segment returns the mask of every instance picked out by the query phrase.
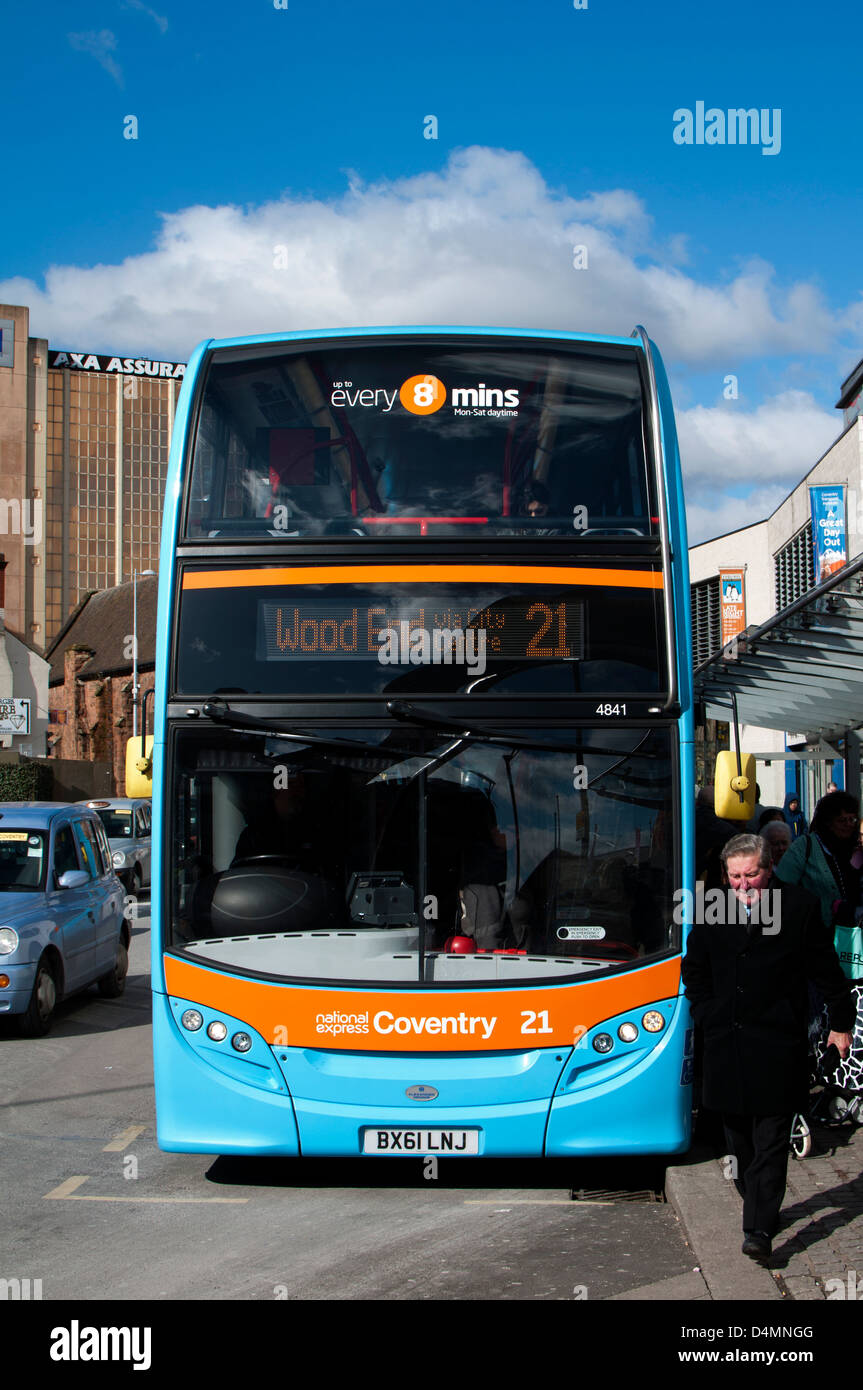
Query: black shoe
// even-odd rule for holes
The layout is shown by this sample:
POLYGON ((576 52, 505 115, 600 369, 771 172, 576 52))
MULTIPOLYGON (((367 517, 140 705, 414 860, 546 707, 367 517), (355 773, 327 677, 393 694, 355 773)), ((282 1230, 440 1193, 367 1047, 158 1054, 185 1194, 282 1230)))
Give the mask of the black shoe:
POLYGON ((744 1232, 745 1236, 741 1252, 758 1263, 766 1264, 770 1257, 772 1249, 772 1243, 771 1238, 761 1231, 744 1232))

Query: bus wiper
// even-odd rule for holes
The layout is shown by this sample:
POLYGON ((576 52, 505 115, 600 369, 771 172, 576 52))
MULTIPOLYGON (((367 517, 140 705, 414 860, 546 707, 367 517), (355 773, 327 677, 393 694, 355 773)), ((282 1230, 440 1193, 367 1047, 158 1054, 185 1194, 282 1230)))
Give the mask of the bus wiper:
POLYGON ((315 746, 374 756, 386 762, 392 756, 403 758, 414 757, 416 750, 408 750, 318 734, 291 732, 276 726, 275 722, 260 719, 254 716, 232 711, 224 700, 208 700, 201 706, 204 716, 236 732, 253 732, 265 734, 270 737, 304 746, 315 746))
MULTIPOLYGON (((457 735, 464 743, 479 742, 507 748, 557 752, 577 752, 580 745, 569 742, 563 743, 502 735, 477 726, 462 724, 436 714, 418 709, 407 701, 388 701, 386 708, 394 719, 432 729, 439 733, 457 735)), ((588 751, 592 754, 598 754, 621 759, 621 750, 604 748, 591 745, 588 751)), ((630 757, 650 734, 649 729, 636 745, 636 749, 627 751, 622 757, 630 757)))

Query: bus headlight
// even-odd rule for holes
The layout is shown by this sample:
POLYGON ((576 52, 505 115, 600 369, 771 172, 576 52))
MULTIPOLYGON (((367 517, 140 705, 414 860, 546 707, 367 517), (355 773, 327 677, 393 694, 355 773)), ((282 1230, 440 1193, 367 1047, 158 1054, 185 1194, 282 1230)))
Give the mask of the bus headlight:
POLYGON ((207 1035, 214 1041, 220 1042, 224 1040, 227 1035, 227 1026, 220 1020, 215 1020, 207 1026, 207 1035))
POLYGON ((647 1031, 655 1033, 661 1031, 665 1025, 665 1020, 662 1014, 654 1009, 645 1013, 642 1019, 642 1025, 647 1031))
POLYGON ((198 1010, 190 1009, 185 1011, 181 1017, 181 1023, 188 1031, 198 1031, 203 1025, 203 1016, 198 1010))
POLYGON ((610 1034, 606 1033, 598 1033, 593 1040, 593 1046, 596 1051, 600 1053, 606 1053, 613 1049, 613 1040, 610 1034))
POLYGON ((7 955, 12 953, 18 949, 19 939, 17 932, 10 927, 2 927, 0 930, 0 955, 7 955))
POLYGON ((248 1033, 242 1032, 235 1033, 231 1040, 232 1047, 240 1053, 248 1052, 252 1046, 252 1039, 248 1033))
POLYGON ((625 1020, 618 1029, 618 1037, 625 1042, 632 1042, 636 1040, 638 1036, 638 1030, 636 1024, 625 1020))

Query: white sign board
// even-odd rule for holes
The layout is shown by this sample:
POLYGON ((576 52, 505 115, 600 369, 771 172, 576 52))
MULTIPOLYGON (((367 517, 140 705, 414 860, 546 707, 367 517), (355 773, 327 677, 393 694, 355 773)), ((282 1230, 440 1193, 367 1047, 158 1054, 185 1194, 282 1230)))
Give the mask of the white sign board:
POLYGON ((30 735, 30 700, 11 698, 4 699, 0 698, 0 734, 30 735))

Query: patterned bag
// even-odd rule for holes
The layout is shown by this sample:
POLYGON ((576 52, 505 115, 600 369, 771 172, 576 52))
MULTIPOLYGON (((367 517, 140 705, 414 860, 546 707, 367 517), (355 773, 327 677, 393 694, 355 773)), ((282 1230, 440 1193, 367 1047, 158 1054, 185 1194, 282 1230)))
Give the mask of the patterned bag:
MULTIPOLYGON (((863 1091, 863 982, 852 985, 852 994, 855 1000, 857 1012, 853 1030, 851 1051, 848 1058, 840 1061, 829 1077, 830 1087, 856 1093, 863 1091)), ((829 1026, 827 1011, 825 1006, 817 1022, 814 1048, 815 1082, 820 1081, 820 1069, 826 1049, 829 1026)))

